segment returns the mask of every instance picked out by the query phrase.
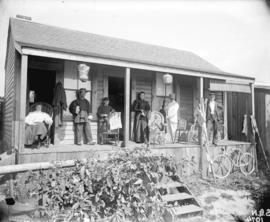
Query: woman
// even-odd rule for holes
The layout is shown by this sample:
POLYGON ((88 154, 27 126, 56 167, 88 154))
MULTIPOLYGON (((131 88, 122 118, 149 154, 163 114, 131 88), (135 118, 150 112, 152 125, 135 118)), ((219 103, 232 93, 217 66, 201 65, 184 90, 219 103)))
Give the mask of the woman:
POLYGON ((140 92, 138 96, 138 99, 135 100, 133 104, 133 111, 135 112, 134 125, 133 132, 134 137, 134 141, 138 143, 144 143, 148 144, 149 138, 148 118, 148 113, 150 110, 150 106, 148 102, 143 98, 145 98, 145 94, 144 92, 140 92))

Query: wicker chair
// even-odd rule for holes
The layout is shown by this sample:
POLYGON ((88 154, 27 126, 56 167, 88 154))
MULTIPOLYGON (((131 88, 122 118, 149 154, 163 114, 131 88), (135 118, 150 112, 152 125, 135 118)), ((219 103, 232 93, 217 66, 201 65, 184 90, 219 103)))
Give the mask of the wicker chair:
MULTIPOLYGON (((30 107, 29 112, 32 112, 36 110, 36 106, 39 105, 41 105, 42 108, 42 112, 44 112, 48 114, 49 116, 53 118, 53 108, 50 104, 43 102, 37 102, 33 104, 30 107)), ((51 131, 51 126, 49 126, 49 125, 45 123, 45 125, 47 128, 47 134, 44 140, 40 142, 39 141, 38 147, 45 145, 43 146, 48 147, 49 147, 49 146, 51 142, 50 133, 51 135, 50 129, 51 131)))

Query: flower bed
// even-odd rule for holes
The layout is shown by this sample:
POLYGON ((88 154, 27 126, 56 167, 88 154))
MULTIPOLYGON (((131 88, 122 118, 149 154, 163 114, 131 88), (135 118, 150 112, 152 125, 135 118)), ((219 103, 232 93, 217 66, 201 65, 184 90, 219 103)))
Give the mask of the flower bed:
POLYGON ((94 158, 83 161, 77 161, 75 167, 69 168, 62 168, 56 165, 54 168, 37 172, 29 172, 23 177, 19 178, 15 184, 16 198, 21 197, 21 199, 34 198, 38 201, 39 206, 34 216, 56 221, 141 221, 153 221, 157 222, 163 220, 162 215, 165 209, 156 186, 157 183, 168 179, 177 177, 175 174, 176 170, 174 162, 170 157, 152 155, 149 150, 143 149, 135 149, 133 150, 124 150, 113 154, 105 161, 100 161, 94 158))

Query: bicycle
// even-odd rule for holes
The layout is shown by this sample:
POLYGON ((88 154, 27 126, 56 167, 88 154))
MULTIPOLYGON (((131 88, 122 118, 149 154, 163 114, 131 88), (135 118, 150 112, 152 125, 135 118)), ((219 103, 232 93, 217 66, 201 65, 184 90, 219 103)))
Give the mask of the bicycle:
POLYGON ((225 149, 223 148, 222 152, 224 154, 220 154, 213 159, 212 164, 213 175, 218 178, 222 179, 227 177, 233 170, 235 168, 239 168, 242 173, 246 176, 252 174, 255 169, 254 164, 254 158, 252 154, 248 152, 243 152, 240 148, 236 148, 230 153, 225 149))

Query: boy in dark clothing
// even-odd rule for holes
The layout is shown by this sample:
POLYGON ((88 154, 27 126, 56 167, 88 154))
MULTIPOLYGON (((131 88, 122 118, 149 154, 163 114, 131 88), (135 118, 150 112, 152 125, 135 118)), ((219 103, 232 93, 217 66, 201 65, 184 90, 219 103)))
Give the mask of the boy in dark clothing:
POLYGON ((94 145, 95 143, 93 142, 91 130, 88 118, 90 111, 90 105, 89 101, 85 98, 86 90, 84 89, 80 89, 77 93, 77 99, 72 102, 69 107, 69 111, 72 113, 74 121, 75 131, 75 137, 76 143, 77 145, 81 145, 82 135, 86 138, 88 146, 89 145, 94 145))

